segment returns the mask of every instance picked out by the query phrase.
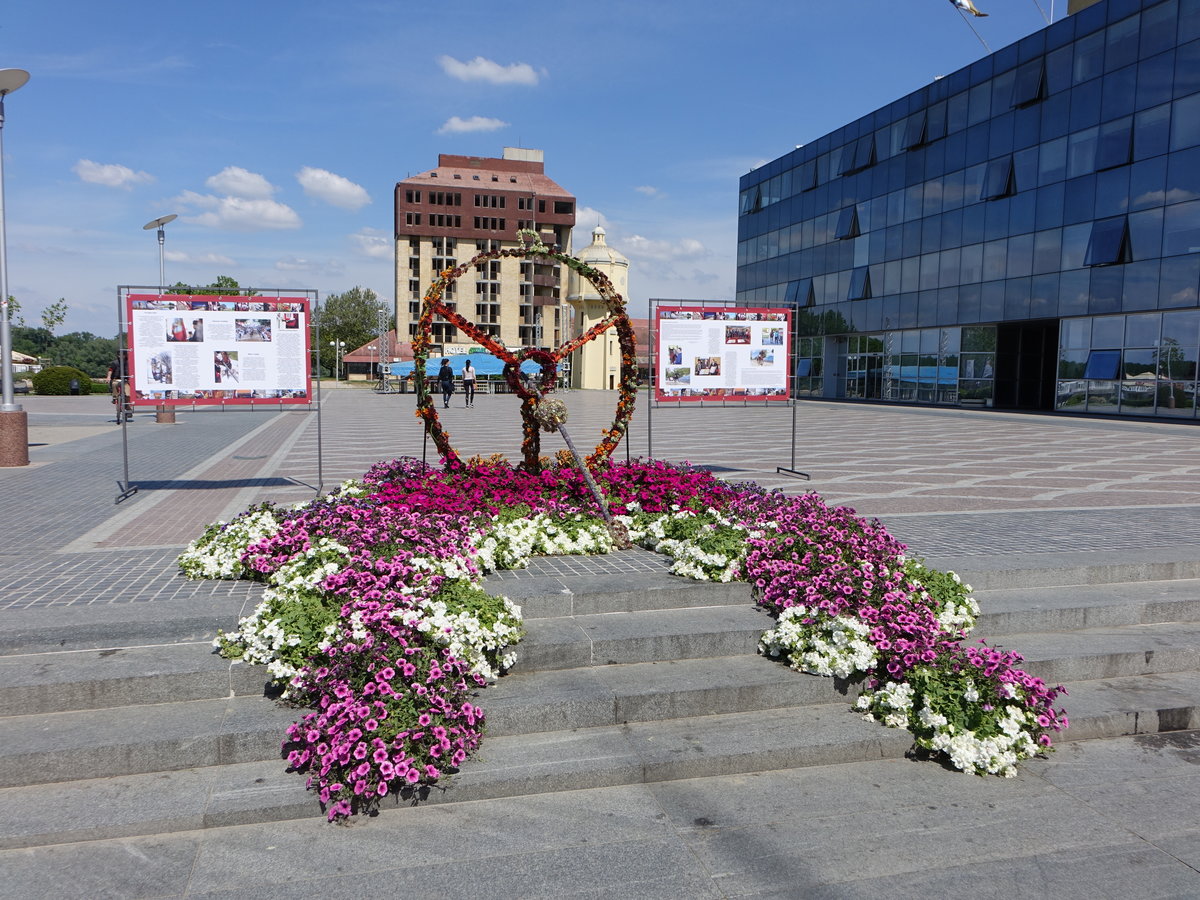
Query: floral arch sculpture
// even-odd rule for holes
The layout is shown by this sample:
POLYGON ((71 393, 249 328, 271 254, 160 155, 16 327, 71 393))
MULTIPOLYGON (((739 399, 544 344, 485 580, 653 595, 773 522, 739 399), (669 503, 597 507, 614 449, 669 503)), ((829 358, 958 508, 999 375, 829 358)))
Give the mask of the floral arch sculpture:
POLYGON ((607 461, 626 432, 634 407, 637 388, 637 374, 634 332, 625 308, 625 301, 606 275, 575 257, 544 246, 530 231, 520 231, 517 236, 523 241, 534 240, 520 247, 482 252, 455 268, 443 270, 424 296, 417 334, 414 339, 414 386, 418 396, 416 415, 423 420, 426 430, 448 467, 455 468, 463 464, 437 414, 426 371, 434 315, 440 316, 506 364, 504 372, 507 383, 522 400, 521 411, 523 426, 522 456, 524 469, 536 472, 540 466, 540 427, 536 414, 538 406, 555 387, 559 364, 576 350, 611 328, 617 331, 621 362, 617 404, 613 421, 585 463, 593 469, 607 461), (575 271, 598 291, 609 314, 586 332, 552 350, 525 348, 514 353, 448 305, 444 299, 447 288, 474 266, 501 258, 557 261, 575 271), (532 378, 522 377, 520 367, 527 359, 540 365, 540 372, 532 378))

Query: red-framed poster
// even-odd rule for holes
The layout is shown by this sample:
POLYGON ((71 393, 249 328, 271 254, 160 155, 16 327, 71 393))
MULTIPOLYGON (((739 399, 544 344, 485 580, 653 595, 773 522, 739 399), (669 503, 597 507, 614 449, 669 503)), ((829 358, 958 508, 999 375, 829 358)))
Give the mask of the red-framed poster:
POLYGON ((311 397, 309 316, 310 306, 307 297, 290 297, 131 294, 126 297, 129 357, 127 364, 133 403, 144 405, 201 404, 308 403, 311 397))
POLYGON ((791 310, 776 308, 745 308, 702 306, 659 306, 656 310, 656 400, 664 401, 745 400, 787 400, 789 396, 791 310))

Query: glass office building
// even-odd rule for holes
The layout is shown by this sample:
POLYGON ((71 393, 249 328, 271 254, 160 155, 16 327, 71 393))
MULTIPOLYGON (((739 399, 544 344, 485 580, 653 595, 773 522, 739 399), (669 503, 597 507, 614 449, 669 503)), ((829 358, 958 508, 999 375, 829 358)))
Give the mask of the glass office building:
POLYGON ((798 309, 797 390, 803 396, 1196 419, 1200 326, 1200 0, 1103 0, 742 177, 740 194, 737 299, 743 305, 785 301, 798 309))

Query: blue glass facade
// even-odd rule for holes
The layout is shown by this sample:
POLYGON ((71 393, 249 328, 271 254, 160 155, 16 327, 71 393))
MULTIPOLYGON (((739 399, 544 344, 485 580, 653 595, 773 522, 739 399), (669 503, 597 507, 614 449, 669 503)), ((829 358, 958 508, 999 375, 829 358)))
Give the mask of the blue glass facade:
POLYGON ((1200 0, 1104 0, 749 173, 739 187, 738 305, 786 302, 798 307, 798 391, 804 395, 1196 419, 1200 310, 1200 0))

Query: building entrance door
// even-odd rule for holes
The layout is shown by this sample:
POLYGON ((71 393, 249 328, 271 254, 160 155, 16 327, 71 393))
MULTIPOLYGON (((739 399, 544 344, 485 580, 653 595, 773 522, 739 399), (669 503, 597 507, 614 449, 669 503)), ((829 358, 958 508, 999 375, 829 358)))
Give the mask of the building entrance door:
POLYGON ((1024 321, 997 324, 994 402, 996 408, 1038 410, 1050 410, 1054 409, 1056 368, 1058 351, 1059 319, 1024 321))

